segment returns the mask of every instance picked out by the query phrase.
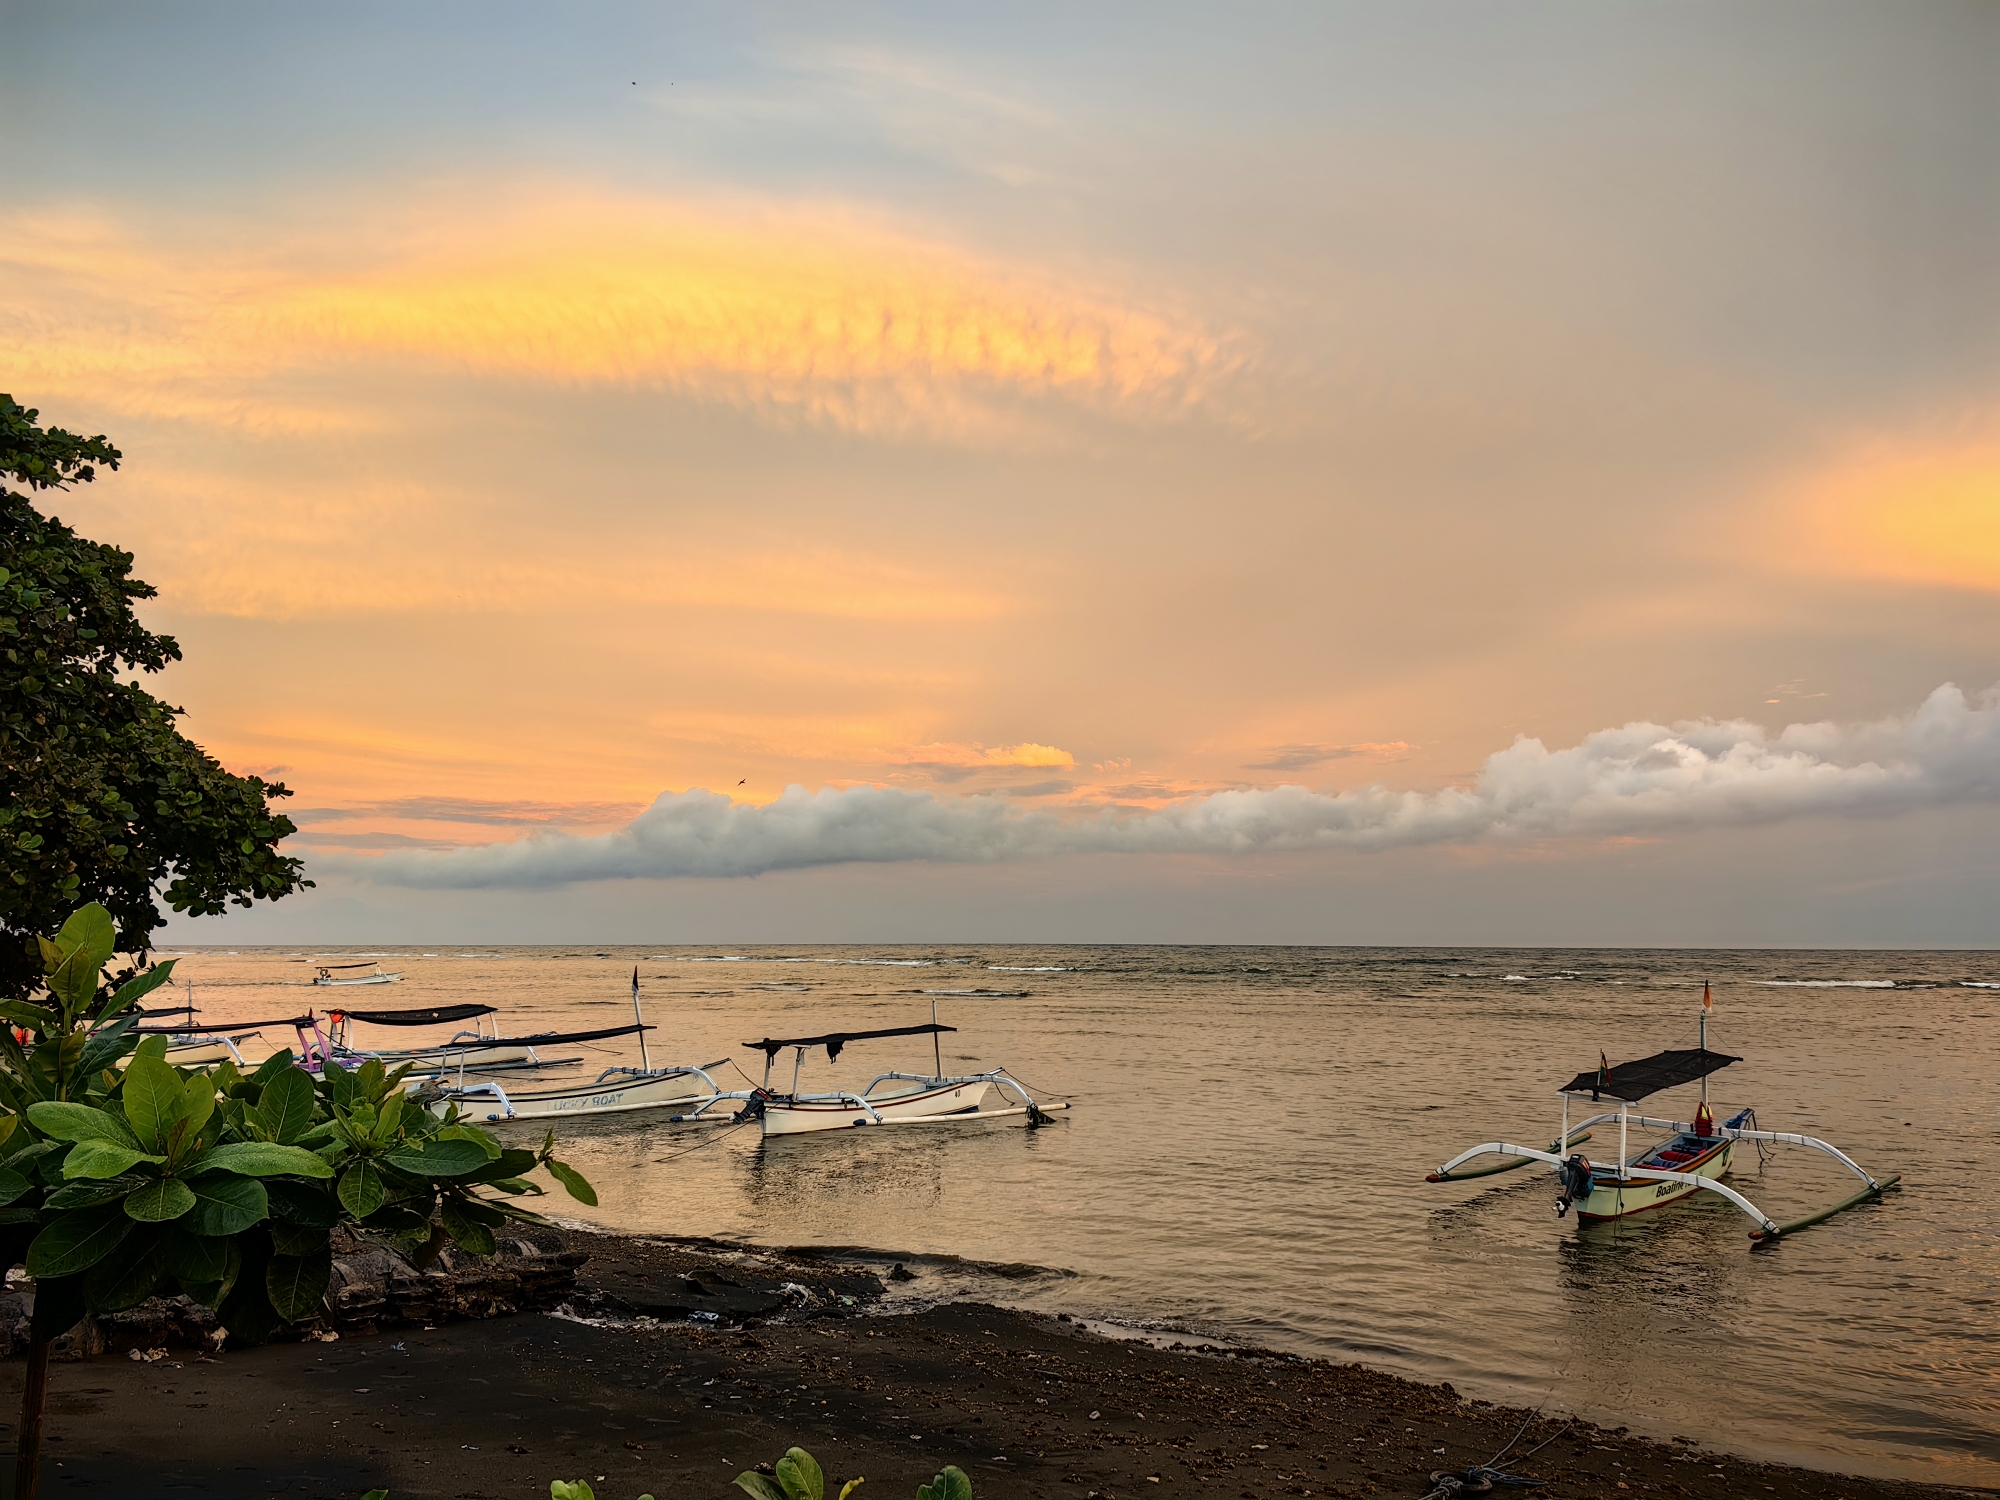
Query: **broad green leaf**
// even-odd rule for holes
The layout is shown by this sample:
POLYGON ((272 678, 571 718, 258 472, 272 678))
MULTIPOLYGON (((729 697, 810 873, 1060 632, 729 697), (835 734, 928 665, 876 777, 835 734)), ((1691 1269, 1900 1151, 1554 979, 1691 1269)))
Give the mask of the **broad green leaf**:
POLYGON ((187 1126, 187 1139, 192 1140, 204 1130, 213 1114, 216 1106, 216 1094, 214 1080, 202 1071, 186 1079, 182 1087, 182 1107, 187 1126))
POLYGON ((92 902, 75 911, 66 919, 55 938, 55 947, 65 955, 80 951, 96 957, 96 968, 100 969, 114 956, 116 945, 115 928, 110 914, 100 903, 92 902))
POLYGON ((200 1236, 177 1224, 165 1244, 166 1269, 185 1285, 221 1283, 228 1273, 230 1242, 225 1238, 200 1236))
POLYGON ((266 1081, 256 1108, 257 1119, 274 1142, 293 1145, 311 1122, 315 1093, 309 1075, 292 1067, 266 1081))
POLYGON ((144 1152, 136 1148, 88 1139, 73 1146, 63 1164, 63 1176, 70 1180, 81 1178, 99 1180, 121 1176, 140 1162, 163 1163, 166 1157, 144 1152))
POLYGON ((918 1500, 971 1500, 972 1490, 969 1478, 958 1467, 949 1465, 928 1485, 920 1486, 918 1490, 918 1500))
POLYGON ((339 1201, 322 1185, 275 1178, 264 1182, 273 1220, 282 1220, 297 1227, 323 1230, 332 1228, 338 1221, 339 1201))
POLYGON ((152 1182, 132 1193, 124 1202, 124 1211, 133 1219, 143 1222, 165 1222, 180 1218, 195 1207, 195 1194, 184 1182, 169 1178, 152 1182))
POLYGON ((138 1024, 140 1017, 130 1015, 90 1035, 74 1066, 73 1077, 82 1078, 113 1066, 132 1046, 132 1028, 138 1024))
POLYGON ((589 1206, 597 1206, 598 1200, 594 1190, 585 1178, 574 1169, 552 1158, 547 1158, 544 1163, 552 1176, 562 1185, 572 1198, 589 1206))
POLYGON ((273 1308, 285 1322, 295 1322, 310 1315, 320 1307, 328 1287, 332 1262, 330 1251, 322 1247, 315 1253, 302 1256, 276 1255, 266 1271, 266 1294, 273 1308))
POLYGON ((167 1035, 157 1033, 146 1036, 141 1042, 136 1050, 136 1055, 145 1055, 164 1062, 168 1041, 167 1035))
POLYGON ((70 1276, 89 1268, 110 1254, 137 1226, 116 1203, 61 1214, 38 1234, 29 1248, 26 1260, 29 1273, 38 1279, 70 1276))
POLYGON ((175 1122, 185 1117, 183 1086, 174 1069, 161 1059, 150 1055, 143 1044, 126 1069, 122 1094, 128 1124, 141 1143, 157 1150, 175 1122))
POLYGON ((260 1086, 267 1086, 273 1078, 294 1069, 295 1058, 291 1050, 287 1048, 280 1051, 265 1060, 250 1076, 249 1081, 260 1086))
POLYGON ((463 1140, 431 1140, 420 1150, 405 1148, 390 1152, 385 1159, 394 1167, 417 1176, 434 1178, 459 1176, 488 1166, 488 1155, 477 1143, 463 1140))
POLYGON ((840 1493, 839 1500, 847 1500, 851 1493, 864 1482, 864 1477, 857 1477, 844 1483, 840 1493))
POLYGON ((98 1313, 123 1311, 142 1302, 157 1290, 165 1273, 165 1259, 162 1249, 163 1235, 157 1229, 143 1228, 137 1231, 89 1271, 85 1279, 86 1296, 92 1311, 98 1313))
POLYGON ((227 1236, 236 1234, 268 1217, 268 1201, 262 1184, 252 1178, 217 1172, 190 1179, 187 1184, 196 1194, 197 1206, 185 1223, 194 1233, 207 1236, 227 1236))
POLYGON ((275 1254, 287 1256, 308 1256, 326 1250, 329 1244, 329 1231, 324 1228, 302 1227, 285 1222, 274 1215, 267 1223, 275 1254))
POLYGON ((322 1081, 329 1102, 342 1108, 351 1107, 357 1093, 354 1075, 347 1070, 334 1065, 325 1070, 322 1081))
POLYGON ((439 1204, 439 1221, 453 1242, 463 1249, 476 1255, 489 1256, 495 1253, 496 1244, 492 1229, 465 1211, 465 1205, 448 1196, 439 1204))
POLYGON ((177 960, 170 959, 136 976, 119 987, 98 1016, 101 1020, 120 1014, 170 979, 177 960))
POLYGON ((196 1165, 202 1170, 221 1170, 254 1177, 286 1175, 316 1178, 331 1178, 334 1171, 321 1157, 300 1147, 263 1142, 232 1142, 217 1146, 201 1157, 196 1165))
POLYGON ((367 1218, 381 1206, 385 1196, 385 1191, 380 1174, 372 1164, 364 1160, 351 1165, 339 1179, 338 1192, 339 1200, 350 1216, 358 1220, 367 1218))
POLYGON ((533 1170, 538 1160, 535 1152, 511 1148, 505 1150, 496 1158, 489 1161, 485 1167, 465 1176, 463 1180, 466 1184, 491 1183, 496 1185, 502 1180, 519 1178, 533 1170))
POLYGON ((550 1489, 551 1500, 594 1500, 594 1493, 589 1483, 580 1479, 575 1481, 551 1481, 550 1489))
POLYGON ((810 1454, 801 1448, 793 1447, 774 1466, 779 1483, 784 1489, 789 1500, 823 1500, 824 1478, 820 1467, 810 1454))
POLYGON ((733 1482, 755 1500, 787 1500, 786 1493, 773 1478, 753 1470, 740 1474, 733 1482))
POLYGON ((27 1113, 29 1121, 45 1135, 64 1141, 101 1141, 105 1143, 137 1147, 140 1143, 122 1120, 107 1111, 76 1102, 43 1101, 29 1106, 27 1113))
POLYGON ((10 1168, 0 1167, 0 1205, 10 1204, 31 1190, 32 1185, 26 1177, 10 1168))
POLYGON ((87 1207, 120 1200, 144 1185, 150 1180, 136 1175, 100 1180, 80 1179, 64 1185, 45 1200, 45 1207, 52 1210, 64 1210, 87 1207))
POLYGON ((56 1030, 57 1020, 55 1013, 48 1008, 21 1002, 0 1002, 0 1018, 33 1031, 48 1033, 56 1030))

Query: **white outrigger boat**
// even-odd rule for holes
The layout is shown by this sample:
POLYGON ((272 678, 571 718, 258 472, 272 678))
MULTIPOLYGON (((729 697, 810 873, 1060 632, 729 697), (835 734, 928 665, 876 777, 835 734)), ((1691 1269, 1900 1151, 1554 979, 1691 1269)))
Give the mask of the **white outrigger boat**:
POLYGON ((401 982, 402 974, 382 971, 379 962, 374 961, 346 964, 337 964, 307 960, 314 965, 315 973, 310 983, 317 987, 378 985, 401 982))
POLYGON ((1769 1242, 1820 1222, 1852 1206, 1877 1199, 1901 1180, 1898 1176, 1876 1179, 1833 1145, 1808 1135, 1758 1130, 1754 1110, 1746 1108, 1719 1125, 1709 1110, 1707 1077, 1742 1059, 1706 1048, 1711 995, 1704 986, 1699 1048, 1665 1051, 1613 1067, 1601 1052, 1597 1070, 1582 1072, 1559 1090, 1563 1099, 1562 1130, 1548 1151, 1499 1141, 1480 1144, 1451 1159, 1425 1178, 1434 1184, 1479 1177, 1540 1161, 1559 1175, 1558 1218, 1574 1207, 1580 1223, 1590 1224, 1623 1218, 1709 1192, 1724 1198, 1753 1220, 1752 1241, 1769 1242), (1738 1141, 1805 1146, 1832 1157, 1865 1184, 1860 1190, 1828 1207, 1781 1224, 1720 1179, 1728 1170, 1738 1141), (1662 1090, 1699 1081, 1703 1092, 1692 1122, 1631 1114, 1631 1106, 1662 1090), (1585 1137, 1590 1127, 1617 1122, 1620 1152, 1614 1164, 1594 1164, 1581 1154, 1559 1154, 1585 1137), (1629 1129, 1634 1125, 1669 1132, 1666 1140, 1635 1153, 1629 1152, 1629 1129), (1571 1103, 1587 1099, 1595 1103, 1616 1099, 1618 1107, 1570 1124, 1571 1103), (1484 1155, 1506 1158, 1502 1163, 1467 1166, 1484 1155))
POLYGON ((187 981, 185 1005, 141 1010, 140 1016, 179 1016, 185 1018, 183 1025, 142 1025, 135 1028, 137 1034, 167 1036, 166 1060, 177 1066, 194 1067, 229 1061, 241 1068, 246 1066, 241 1047, 259 1034, 255 1026, 220 1029, 202 1028, 195 1020, 197 1012, 192 991, 192 981, 187 981))
POLYGON ((473 1003, 383 1011, 360 1011, 349 1008, 329 1009, 321 1051, 346 1065, 357 1065, 373 1057, 391 1066, 412 1063, 421 1071, 464 1069, 482 1071, 550 1066, 575 1059, 543 1060, 530 1044, 499 1037, 497 1021, 488 1035, 485 1020, 498 1014, 495 1006, 473 1003), (395 1028, 430 1027, 474 1020, 474 1029, 457 1031, 444 1043, 419 1047, 379 1048, 356 1045, 354 1023, 395 1028))
POLYGON ((640 1043, 640 1067, 608 1067, 590 1082, 533 1092, 510 1091, 497 1081, 443 1083, 441 1079, 423 1095, 430 1109, 442 1116, 455 1106, 461 1118, 486 1125, 511 1120, 626 1113, 662 1109, 674 1109, 677 1121, 685 1116, 700 1124, 732 1123, 739 1115, 728 1113, 706 1114, 708 1107, 728 1100, 749 1101, 750 1092, 724 1093, 708 1071, 721 1066, 727 1059, 705 1064, 652 1068, 646 1037, 648 1027, 641 1012, 638 970, 632 978, 633 1025, 605 1032, 572 1034, 562 1039, 575 1041, 607 1036, 636 1034, 640 1043))
POLYGON ((765 1053, 764 1083, 750 1095, 745 1112, 761 1118, 765 1138, 853 1127, 965 1124, 1021 1115, 1031 1127, 1052 1123, 1051 1112, 1070 1109, 1069 1102, 1039 1104, 1004 1068, 963 1076, 944 1076, 937 1036, 957 1030, 933 1021, 928 1025, 832 1033, 805 1038, 765 1039, 743 1045, 765 1053), (925 1034, 933 1036, 936 1071, 931 1075, 884 1071, 859 1091, 800 1092, 799 1079, 805 1055, 812 1047, 825 1046, 829 1061, 835 1060, 848 1042, 925 1034), (790 1093, 774 1093, 770 1086, 772 1067, 779 1052, 795 1050, 794 1076, 790 1093), (1020 1104, 983 1107, 989 1089, 1019 1098, 1020 1104))

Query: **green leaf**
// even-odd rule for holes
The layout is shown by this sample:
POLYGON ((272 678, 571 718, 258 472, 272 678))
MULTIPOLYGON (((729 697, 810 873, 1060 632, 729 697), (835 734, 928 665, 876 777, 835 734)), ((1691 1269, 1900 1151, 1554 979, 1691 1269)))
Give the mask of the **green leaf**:
POLYGON ((128 1016, 99 1031, 92 1033, 80 1054, 73 1070, 73 1075, 78 1081, 112 1066, 132 1047, 132 1031, 141 1018, 137 1016, 128 1016))
POLYGON ((332 1228, 338 1221, 339 1205, 334 1195, 318 1184, 297 1182, 275 1177, 264 1182, 273 1218, 298 1227, 323 1230, 332 1228))
POLYGON ((820 1467, 810 1454, 801 1448, 793 1447, 774 1466, 777 1478, 789 1500, 823 1500, 824 1478, 820 1467))
POLYGON ((10 1168, 0 1167, 0 1205, 10 1204, 30 1191, 33 1185, 26 1177, 10 1168))
POLYGON ((169 1178, 149 1183, 124 1199, 124 1212, 139 1222, 164 1222, 180 1218, 195 1207, 195 1194, 184 1182, 169 1178))
POLYGON ((321 1157, 300 1147, 263 1142, 232 1142, 217 1146, 201 1157, 196 1165, 203 1170, 218 1170, 254 1177, 287 1175, 314 1178, 332 1178, 333 1170, 321 1157))
POLYGON ((268 1199, 261 1183, 252 1178, 217 1172, 190 1179, 187 1185, 196 1193, 197 1205, 187 1225, 196 1234, 208 1236, 228 1236, 237 1234, 268 1217, 268 1199))
POLYGON ((248 1081, 261 1087, 267 1087, 273 1079, 289 1071, 294 1071, 294 1055, 289 1048, 280 1051, 265 1060, 250 1076, 248 1081))
POLYGON ((197 1072, 182 1084, 182 1111, 187 1124, 186 1140, 193 1140, 205 1129, 216 1108, 216 1094, 214 1080, 204 1072, 197 1072))
POLYGON ((52 1101, 42 1101, 28 1106, 28 1119, 42 1134, 64 1141, 100 1141, 109 1144, 137 1147, 141 1144, 122 1120, 104 1110, 80 1103, 52 1101))
POLYGON ((551 1481, 550 1488, 551 1500, 594 1500, 594 1493, 589 1483, 580 1479, 575 1481, 551 1481))
POLYGON ((119 988, 99 1014, 100 1021, 121 1013, 169 980, 177 960, 170 959, 134 977, 119 988))
POLYGON ((85 1278, 85 1294, 92 1311, 99 1313, 117 1312, 133 1307, 154 1294, 165 1274, 165 1256, 160 1253, 163 1236, 156 1230, 142 1230, 135 1233, 88 1272, 85 1278))
POLYGON ((115 928, 110 914, 100 903, 92 902, 73 912, 63 923, 54 940, 56 948, 65 955, 80 952, 95 958, 96 968, 100 969, 114 956, 116 944, 115 928))
POLYGON ((85 1140, 73 1146, 64 1162, 63 1174, 66 1179, 85 1178, 99 1180, 121 1176, 139 1162, 164 1163, 165 1157, 130 1147, 94 1140, 85 1140))
POLYGON ((274 1216, 267 1225, 275 1252, 282 1256, 308 1256, 326 1250, 329 1244, 329 1231, 325 1228, 302 1227, 285 1222, 274 1216))
POLYGON ((156 1150, 171 1128, 185 1113, 182 1083, 174 1069, 162 1060, 149 1054, 148 1046, 142 1045, 125 1070, 122 1094, 127 1122, 139 1142, 156 1150))
POLYGON ((949 1465, 934 1478, 931 1484, 919 1487, 917 1494, 918 1500, 971 1500, 972 1490, 969 1478, 958 1467, 949 1465))
POLYGON ((358 1220, 367 1218, 381 1206, 386 1194, 380 1174, 372 1164, 364 1160, 355 1163, 341 1176, 337 1190, 340 1202, 349 1215, 358 1220))
POLYGON ((431 1140, 420 1150, 405 1148, 390 1152, 385 1159, 394 1167, 417 1176, 436 1178, 459 1176, 486 1167, 489 1160, 487 1154, 476 1142, 461 1140, 431 1140))
POLYGON ((497 1185, 504 1180, 519 1178, 533 1170, 538 1160, 536 1153, 524 1149, 510 1148, 503 1150, 498 1157, 490 1160, 484 1168, 465 1175, 462 1180, 466 1185, 491 1183, 497 1185))
POLYGON ((753 1470, 739 1475, 733 1482, 755 1500, 787 1500, 786 1493, 773 1478, 753 1470))
POLYGON ((489 1256, 495 1253, 496 1244, 492 1229, 466 1212, 464 1205, 454 1198, 447 1197, 439 1204, 439 1220, 449 1237, 461 1248, 476 1255, 489 1256))
POLYGON ((119 1205, 111 1204, 62 1214, 40 1232, 29 1247, 26 1263, 29 1271, 36 1279, 66 1277, 90 1268, 117 1248, 136 1227, 119 1205))
POLYGON ((266 1293, 273 1309, 285 1322, 295 1322, 311 1314, 319 1308, 328 1288, 332 1261, 330 1251, 323 1246, 315 1253, 299 1256, 280 1254, 273 1258, 266 1272, 266 1293))
POLYGON ((198 1235, 177 1224, 165 1243, 166 1269, 185 1285, 203 1285, 222 1282, 228 1274, 230 1243, 227 1238, 198 1235))
POLYGON ((839 1500, 847 1500, 851 1493, 865 1481, 862 1477, 857 1477, 844 1483, 840 1493, 839 1500))
POLYGON ((297 1068, 288 1068, 265 1082, 256 1110, 258 1120, 273 1141, 283 1144, 293 1144, 311 1122, 315 1097, 311 1080, 307 1074, 297 1068))
POLYGON ((597 1206, 598 1200, 593 1188, 578 1171, 552 1158, 545 1158, 544 1163, 551 1175, 562 1185, 572 1198, 589 1206, 597 1206))
POLYGON ((148 1180, 135 1174, 103 1180, 82 1179, 68 1183, 50 1195, 45 1201, 44 1207, 56 1211, 95 1206, 102 1203, 118 1201, 147 1184, 148 1180))
POLYGON ((0 1018, 34 1031, 48 1033, 57 1029, 57 1018, 55 1012, 47 1008, 22 1002, 0 1002, 0 1018))

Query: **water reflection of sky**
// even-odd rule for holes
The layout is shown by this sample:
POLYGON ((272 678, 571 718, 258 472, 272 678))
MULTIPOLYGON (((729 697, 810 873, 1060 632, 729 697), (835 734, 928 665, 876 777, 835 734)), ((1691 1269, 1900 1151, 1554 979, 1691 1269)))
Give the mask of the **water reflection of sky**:
MULTIPOLYGON (((1727 954, 997 947, 851 950, 690 951, 516 949, 499 954, 384 954, 405 982, 365 993, 375 1005, 492 1000, 512 1032, 605 1019, 627 1005, 632 964, 642 972, 655 1062, 735 1058, 753 1078, 764 1060, 740 1044, 763 1035, 908 1024, 941 1003, 948 1066, 1007 1064, 1038 1089, 1077 1096, 1077 1110, 1055 1128, 854 1132, 761 1142, 755 1130, 675 1128, 643 1115, 565 1123, 566 1150, 599 1184, 602 1220, 620 1228, 774 1243, 878 1247, 920 1266, 912 1296, 956 1293, 1227 1334, 1372 1363, 1490 1397, 1550 1404, 1664 1436, 1685 1435, 1747 1453, 1933 1480, 2000 1484, 2000 1255, 1976 1168, 2000 1158, 2000 1026, 2000 959, 1985 954, 1727 954), (1902 1173, 1904 1192, 1754 1254, 1738 1212, 1709 1200, 1587 1230, 1554 1218, 1550 1183, 1533 1168, 1472 1184, 1424 1185, 1423 1173, 1477 1140, 1547 1141, 1561 1118, 1555 1086, 1605 1049, 1615 1060, 1692 1042, 1701 981, 1719 997, 1712 1043, 1745 1059, 1711 1080, 1718 1113, 1753 1103, 1762 1124, 1831 1138, 1878 1174, 1902 1173), (923 994, 993 964, 1027 995, 939 997, 923 994)), ((186 960, 206 1021, 256 1011, 306 974, 298 956, 243 951, 186 960)), ((1765 1161, 1740 1150, 1730 1182, 1780 1220, 1845 1195, 1849 1181, 1834 1163, 1788 1148, 1765 1161)), ((851 1046, 834 1065, 813 1053, 808 1083, 855 1087, 885 1069, 929 1070, 930 1041, 920 1036, 851 1046)), ((578 1049, 590 1070, 633 1060, 616 1042, 578 1049)))

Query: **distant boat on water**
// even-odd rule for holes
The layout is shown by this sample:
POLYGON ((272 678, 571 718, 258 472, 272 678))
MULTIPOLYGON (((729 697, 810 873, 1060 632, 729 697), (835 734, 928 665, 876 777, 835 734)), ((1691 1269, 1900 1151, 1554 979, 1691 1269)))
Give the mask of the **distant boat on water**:
POLYGON ((354 986, 387 984, 401 981, 401 973, 383 972, 376 961, 346 964, 315 963, 315 973, 310 983, 315 986, 354 986))

